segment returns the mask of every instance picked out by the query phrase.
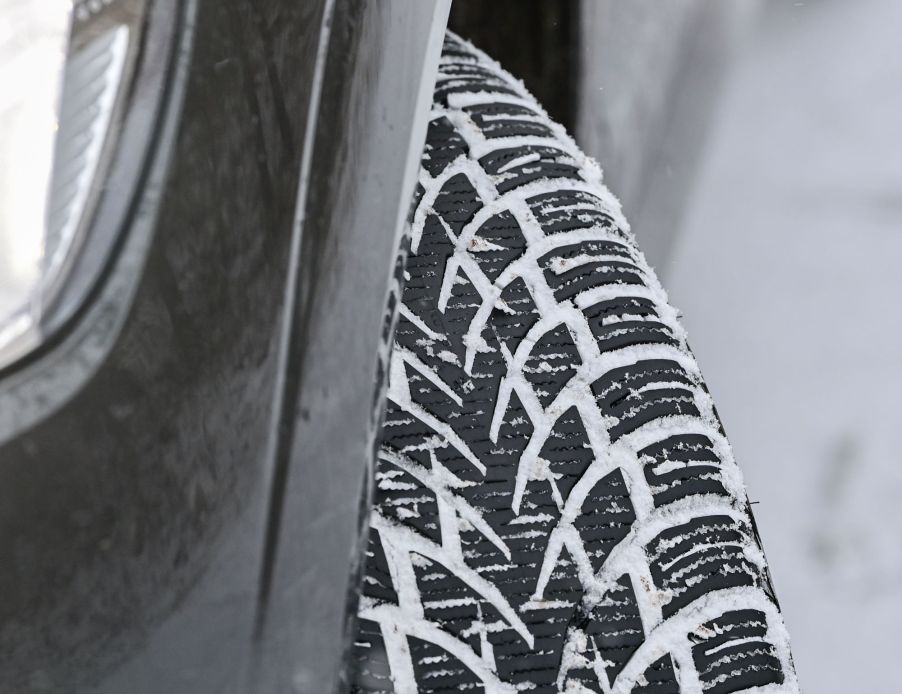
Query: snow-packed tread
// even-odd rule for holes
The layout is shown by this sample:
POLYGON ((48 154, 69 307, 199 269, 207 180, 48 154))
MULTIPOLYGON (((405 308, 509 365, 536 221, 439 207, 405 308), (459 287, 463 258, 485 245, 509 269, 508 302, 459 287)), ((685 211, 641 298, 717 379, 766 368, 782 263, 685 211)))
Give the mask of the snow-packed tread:
POLYGON ((353 663, 355 692, 595 692, 599 694, 725 694, 738 691, 798 692, 787 639, 739 472, 674 309, 636 245, 617 202, 602 184, 600 171, 506 71, 468 44, 450 35, 445 43, 419 182, 398 324, 388 370, 388 393, 353 663))

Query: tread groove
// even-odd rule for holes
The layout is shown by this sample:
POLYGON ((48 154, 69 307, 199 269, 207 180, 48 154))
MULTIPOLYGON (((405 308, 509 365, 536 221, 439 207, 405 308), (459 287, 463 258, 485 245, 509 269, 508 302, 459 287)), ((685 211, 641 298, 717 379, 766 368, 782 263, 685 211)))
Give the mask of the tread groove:
POLYGON ((394 350, 389 358, 387 408, 377 467, 375 496, 353 661, 353 692, 504 692, 628 694, 723 694, 761 686, 768 692, 799 692, 785 632, 738 469, 674 308, 638 249, 617 202, 601 183, 601 172, 518 83, 485 55, 450 34, 443 53, 418 188, 394 350))

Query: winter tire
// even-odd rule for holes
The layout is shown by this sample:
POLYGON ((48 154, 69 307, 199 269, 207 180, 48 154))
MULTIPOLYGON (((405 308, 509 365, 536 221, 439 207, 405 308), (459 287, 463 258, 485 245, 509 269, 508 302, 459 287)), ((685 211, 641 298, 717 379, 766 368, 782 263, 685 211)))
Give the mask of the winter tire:
POLYGON ((445 43, 418 185, 398 322, 388 368, 387 407, 377 465, 365 570, 351 660, 353 692, 595 692, 599 694, 669 694, 798 691, 788 641, 739 471, 674 308, 638 249, 615 199, 602 184, 600 171, 511 75, 470 45, 450 35, 445 43))

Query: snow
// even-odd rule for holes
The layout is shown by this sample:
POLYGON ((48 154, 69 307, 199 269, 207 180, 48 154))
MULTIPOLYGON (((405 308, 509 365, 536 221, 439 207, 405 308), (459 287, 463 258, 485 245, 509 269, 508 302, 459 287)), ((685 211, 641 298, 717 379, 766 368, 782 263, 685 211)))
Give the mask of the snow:
MULTIPOLYGON (((561 146, 554 140, 529 137, 486 139, 467 113, 454 109, 460 100, 449 97, 450 109, 434 109, 432 117, 444 117, 455 125, 471 156, 458 158, 435 177, 425 170, 419 174, 423 193, 413 219, 412 250, 417 254, 426 215, 431 214, 440 189, 449 178, 462 172, 474 186, 485 207, 456 232, 438 217, 454 249, 444 265, 437 309, 444 312, 462 272, 476 291, 465 339, 464 369, 472 376, 476 355, 491 348, 481 334, 508 283, 522 279, 538 312, 538 320, 512 351, 499 346, 506 368, 492 416, 490 439, 497 443, 500 422, 515 394, 533 427, 519 456, 509 508, 524 522, 515 532, 497 536, 477 511, 455 493, 464 483, 443 467, 433 449, 449 444, 483 474, 486 469, 451 426, 415 402, 408 377, 413 371, 459 403, 451 387, 408 349, 396 349, 391 356, 388 398, 404 412, 422 421, 439 436, 428 445, 432 470, 398 452, 383 448, 379 455, 434 492, 441 531, 440 544, 374 509, 370 525, 379 533, 399 605, 383 604, 364 596, 360 616, 379 622, 397 690, 413 691, 415 685, 403 634, 433 642, 466 664, 489 691, 507 691, 496 675, 491 649, 476 654, 471 646, 444 633, 426 619, 413 568, 439 563, 498 611, 502 620, 479 626, 485 630, 512 628, 531 649, 536 638, 509 600, 495 585, 466 563, 460 536, 462 521, 479 530, 507 555, 507 540, 542 537, 547 530, 529 527, 539 520, 523 497, 529 480, 547 480, 561 515, 545 548, 530 606, 547 608, 546 588, 566 548, 585 592, 580 609, 589 610, 620 592, 626 574, 645 639, 623 670, 610 681, 597 659, 590 660, 585 635, 575 631, 568 636, 561 678, 578 662, 593 662, 605 692, 630 692, 652 664, 669 652, 678 673, 681 692, 700 694, 703 687, 693 659, 691 632, 705 622, 737 609, 757 608, 767 616, 766 648, 773 647, 785 679, 780 691, 797 692, 797 683, 790 663, 788 637, 773 601, 762 587, 722 588, 665 609, 675 600, 682 600, 699 577, 689 576, 700 563, 693 543, 673 561, 691 560, 659 587, 652 578, 650 544, 666 531, 682 528, 698 518, 718 516, 735 538, 728 543, 705 543, 705 548, 721 550, 724 559, 741 554, 742 565, 725 565, 723 570, 757 575, 766 565, 749 527, 742 478, 700 378, 675 309, 642 256, 633 246, 616 200, 600 183, 600 170, 566 138, 561 146), (582 310, 603 293, 635 297, 640 293, 632 284, 587 290, 570 302, 556 298, 540 260, 546 253, 579 239, 624 247, 618 261, 628 261, 645 283, 640 294, 654 305, 657 318, 675 338, 674 344, 643 344, 602 351, 582 310), (502 192, 497 184, 505 174, 489 175, 474 158, 509 146, 553 144, 579 167, 582 182, 567 182, 567 190, 582 190, 597 201, 599 222, 589 229, 546 235, 529 200, 558 190, 560 180, 539 180, 502 192), (694 414, 658 416, 612 438, 609 431, 617 419, 602 415, 591 385, 616 368, 662 359, 671 359, 682 374, 680 387, 694 414), (637 452, 676 433, 703 435, 715 449, 720 464, 716 470, 728 494, 695 494, 656 507, 637 452), (577 524, 590 493, 612 470, 621 472, 635 520, 606 556, 601 569, 594 567, 577 524), (542 452, 560 416, 572 408, 577 412, 594 456, 564 501, 542 452), (553 369, 550 365, 526 366, 530 355, 543 334, 560 329, 568 334, 580 357, 572 376, 548 404, 543 405, 526 375, 531 370, 553 369), (474 243, 485 219, 502 211, 511 214, 528 246, 493 280, 482 271, 474 254, 487 250, 474 243)), ((381 489, 397 489, 397 481, 379 479, 381 489)), ((672 547, 665 541, 657 544, 659 553, 672 547)), ((430 330, 422 339, 434 341, 438 334, 430 330)), ((666 373, 655 385, 670 382, 666 373)), ((689 536, 676 538, 674 548, 689 536)))
POLYGON ((892 668, 900 653, 899 624, 902 617, 902 455, 897 441, 902 387, 902 271, 902 4, 889 0, 868 0, 853 3, 817 2, 774 4, 731 84, 676 254, 664 273, 672 299, 684 312, 689 336, 745 475, 778 594, 792 640, 799 679, 808 692, 894 694, 900 689, 892 668))

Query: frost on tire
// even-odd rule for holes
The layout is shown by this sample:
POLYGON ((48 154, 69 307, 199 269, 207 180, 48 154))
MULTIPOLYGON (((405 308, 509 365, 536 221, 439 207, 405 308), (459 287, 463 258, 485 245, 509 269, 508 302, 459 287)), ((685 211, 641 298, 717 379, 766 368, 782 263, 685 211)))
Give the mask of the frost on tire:
POLYGON ((601 173, 514 79, 472 46, 450 35, 445 43, 418 188, 400 314, 389 364, 388 393, 353 660, 352 689, 357 692, 578 692, 652 694, 798 691, 786 633, 772 589, 739 471, 673 307, 635 244, 617 203, 601 182, 601 173))

